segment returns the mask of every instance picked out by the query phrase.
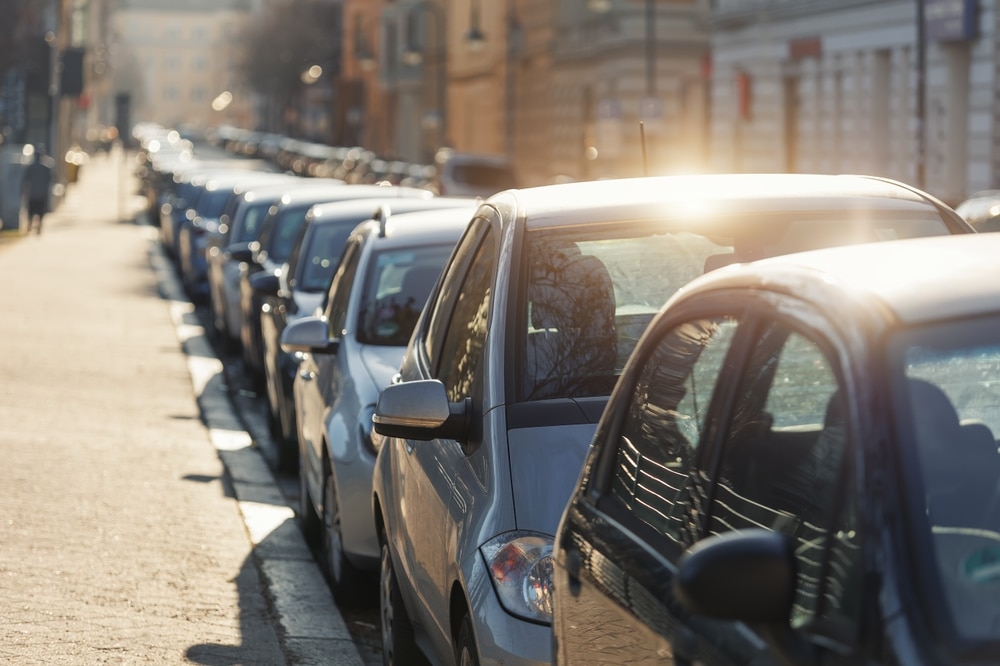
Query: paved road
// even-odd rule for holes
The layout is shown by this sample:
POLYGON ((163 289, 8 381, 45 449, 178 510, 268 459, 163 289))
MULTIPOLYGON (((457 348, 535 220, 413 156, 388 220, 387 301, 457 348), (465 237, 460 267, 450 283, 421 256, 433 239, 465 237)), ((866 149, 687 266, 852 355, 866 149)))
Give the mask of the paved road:
POLYGON ((0 458, 0 637, 0 662, 15 664, 375 664, 373 613, 365 610, 346 621, 335 605, 294 519, 285 479, 276 479, 266 463, 267 442, 247 431, 246 409, 254 410, 255 395, 232 401, 230 376, 206 337, 198 310, 183 297, 150 228, 135 223, 143 202, 135 196, 130 164, 118 153, 88 163, 58 210, 48 216, 43 234, 0 243, 0 458))

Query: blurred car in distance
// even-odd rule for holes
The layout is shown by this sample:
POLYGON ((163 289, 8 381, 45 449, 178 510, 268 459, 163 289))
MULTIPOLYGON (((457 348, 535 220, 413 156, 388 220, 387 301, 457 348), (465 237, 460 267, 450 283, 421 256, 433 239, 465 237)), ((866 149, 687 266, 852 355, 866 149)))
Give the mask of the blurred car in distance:
POLYGON ((1000 235, 916 239, 822 250, 770 259, 708 274, 684 287, 655 318, 631 358, 600 421, 581 475, 554 540, 554 663, 847 664, 998 663, 1000 651, 1000 457, 996 435, 1000 430, 1000 273, 1000 235))
POLYGON ((479 197, 486 198, 500 191, 516 187, 516 181, 512 166, 505 156, 455 152, 448 149, 441 149, 436 157, 437 167, 431 186, 440 196, 479 197))
POLYGON ((294 472, 298 459, 298 445, 295 405, 293 401, 292 384, 299 369, 298 355, 283 352, 280 342, 282 333, 289 322, 314 314, 325 302, 330 284, 348 238, 358 224, 377 216, 423 210, 469 207, 470 203, 467 199, 439 197, 394 197, 390 200, 375 198, 337 201, 313 206, 308 213, 296 239, 289 260, 275 272, 262 271, 251 277, 251 284, 256 298, 262 305, 259 313, 264 381, 269 407, 268 416, 279 445, 279 465, 294 472))
POLYGON ((282 335, 282 348, 302 356, 293 384, 296 420, 299 425, 300 518, 308 537, 321 541, 326 573, 337 600, 344 605, 364 604, 362 582, 379 567, 380 550, 370 504, 375 451, 371 441, 372 413, 379 393, 396 372, 418 315, 453 248, 475 210, 466 199, 461 207, 398 213, 362 224, 351 234, 322 314, 290 323, 282 335))
POLYGON ((393 663, 408 663, 422 652, 434 662, 529 664, 546 663, 551 659, 551 556, 554 533, 578 478, 597 423, 621 370, 652 317, 672 294, 708 269, 797 250, 908 237, 971 233, 971 229, 954 211, 927 194, 896 182, 867 177, 766 174, 659 177, 572 183, 501 192, 480 206, 428 301, 404 355, 398 380, 382 390, 374 413, 376 457, 372 502, 382 549, 380 575, 383 651, 393 663))
POLYGON ((247 252, 238 252, 233 255, 247 268, 240 273, 240 337, 242 356, 249 378, 263 385, 264 374, 262 340, 260 326, 260 311, 264 304, 261 293, 255 292, 250 280, 259 272, 274 273, 288 260, 294 250, 310 209, 316 204, 361 199, 379 199, 390 201, 395 198, 433 198, 433 193, 423 189, 373 185, 340 185, 338 181, 321 180, 313 187, 299 189, 286 193, 272 208, 263 222, 258 240, 251 242, 247 252))

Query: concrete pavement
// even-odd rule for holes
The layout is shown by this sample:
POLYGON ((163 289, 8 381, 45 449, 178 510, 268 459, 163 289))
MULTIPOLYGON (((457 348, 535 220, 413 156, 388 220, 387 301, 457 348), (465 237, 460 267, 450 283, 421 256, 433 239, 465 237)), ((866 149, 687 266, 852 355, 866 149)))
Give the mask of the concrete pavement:
POLYGON ((119 153, 91 159, 56 211, 47 216, 43 233, 0 244, 0 479, 0 661, 15 664, 89 663, 102 664, 181 663, 212 664, 362 664, 359 653, 269 468, 229 397, 223 368, 157 244, 154 229, 133 222, 145 202, 136 196, 131 164, 119 153))

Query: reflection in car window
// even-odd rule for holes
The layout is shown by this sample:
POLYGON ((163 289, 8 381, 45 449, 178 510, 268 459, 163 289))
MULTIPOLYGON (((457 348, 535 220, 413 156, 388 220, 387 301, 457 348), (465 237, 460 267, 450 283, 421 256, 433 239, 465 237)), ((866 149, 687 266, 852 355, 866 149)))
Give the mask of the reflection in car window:
POLYGON ((439 379, 443 382, 450 401, 456 402, 470 396, 481 358, 487 332, 487 322, 492 292, 493 269, 496 263, 496 248, 492 233, 489 229, 483 236, 456 297, 455 307, 442 341, 439 379))
POLYGON ((240 225, 239 226, 234 222, 234 231, 231 241, 235 243, 244 243, 249 242, 257 238, 261 224, 269 212, 270 204, 264 202, 247 206, 240 225))
POLYGON ((299 246, 296 270, 299 274, 298 288, 311 292, 324 291, 328 289, 346 242, 354 226, 352 222, 342 224, 316 224, 306 247, 299 246))
POLYGON ((406 346, 422 309, 453 247, 449 244, 416 247, 379 253, 372 261, 362 298, 358 327, 358 340, 365 344, 406 346))
POLYGON ((286 262, 294 249, 296 241, 307 214, 309 207, 300 207, 280 211, 267 249, 271 260, 278 263, 286 262))
POLYGON ((685 505, 677 500, 687 491, 691 464, 705 424, 706 413, 736 328, 735 319, 720 318, 691 321, 677 327, 663 337, 644 364, 636 382, 620 434, 610 493, 632 516, 646 523, 671 540, 686 545, 693 540, 692 535, 684 535, 685 505))
POLYGON ((906 451, 915 448, 921 484, 914 486, 918 495, 910 505, 915 507, 925 535, 929 532, 929 547, 912 549, 931 561, 928 570, 935 571, 954 629, 967 640, 996 640, 997 633, 996 617, 1000 616, 1000 457, 996 433, 1000 431, 1000 345, 997 341, 1000 320, 993 318, 980 321, 938 325, 902 337, 901 342, 906 379, 895 396, 902 422, 903 444, 906 451))
POLYGON ((346 333, 347 311, 349 304, 350 296, 356 276, 361 256, 360 242, 353 242, 345 248, 343 258, 332 281, 328 295, 327 317, 331 337, 338 340, 346 333))
POLYGON ((608 395, 634 346, 654 314, 676 290, 703 272, 706 257, 728 249, 703 236, 686 232, 658 234, 640 224, 575 229, 528 231, 526 246, 529 268, 523 299, 525 326, 520 344, 521 373, 520 400, 531 400, 608 395))
POLYGON ((855 509, 845 488, 849 428, 844 398, 829 360, 817 344, 777 323, 766 328, 757 340, 734 404, 722 455, 718 481, 710 511, 709 534, 717 534, 743 528, 762 527, 786 534, 792 541, 797 563, 797 583, 791 621, 796 627, 845 619, 850 627, 857 616, 860 557, 856 531, 855 509))

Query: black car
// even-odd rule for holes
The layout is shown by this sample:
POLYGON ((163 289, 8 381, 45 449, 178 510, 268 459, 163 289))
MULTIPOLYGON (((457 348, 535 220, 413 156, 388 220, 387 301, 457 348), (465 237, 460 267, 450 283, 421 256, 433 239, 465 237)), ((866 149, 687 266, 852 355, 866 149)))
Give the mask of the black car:
POLYGON ((785 256, 714 271, 685 286, 653 320, 628 363, 599 424, 578 485, 563 515, 554 544, 554 661, 558 664, 635 663, 707 664, 996 664, 1000 658, 1000 411, 1000 269, 1000 236, 971 234, 860 245, 785 256))

